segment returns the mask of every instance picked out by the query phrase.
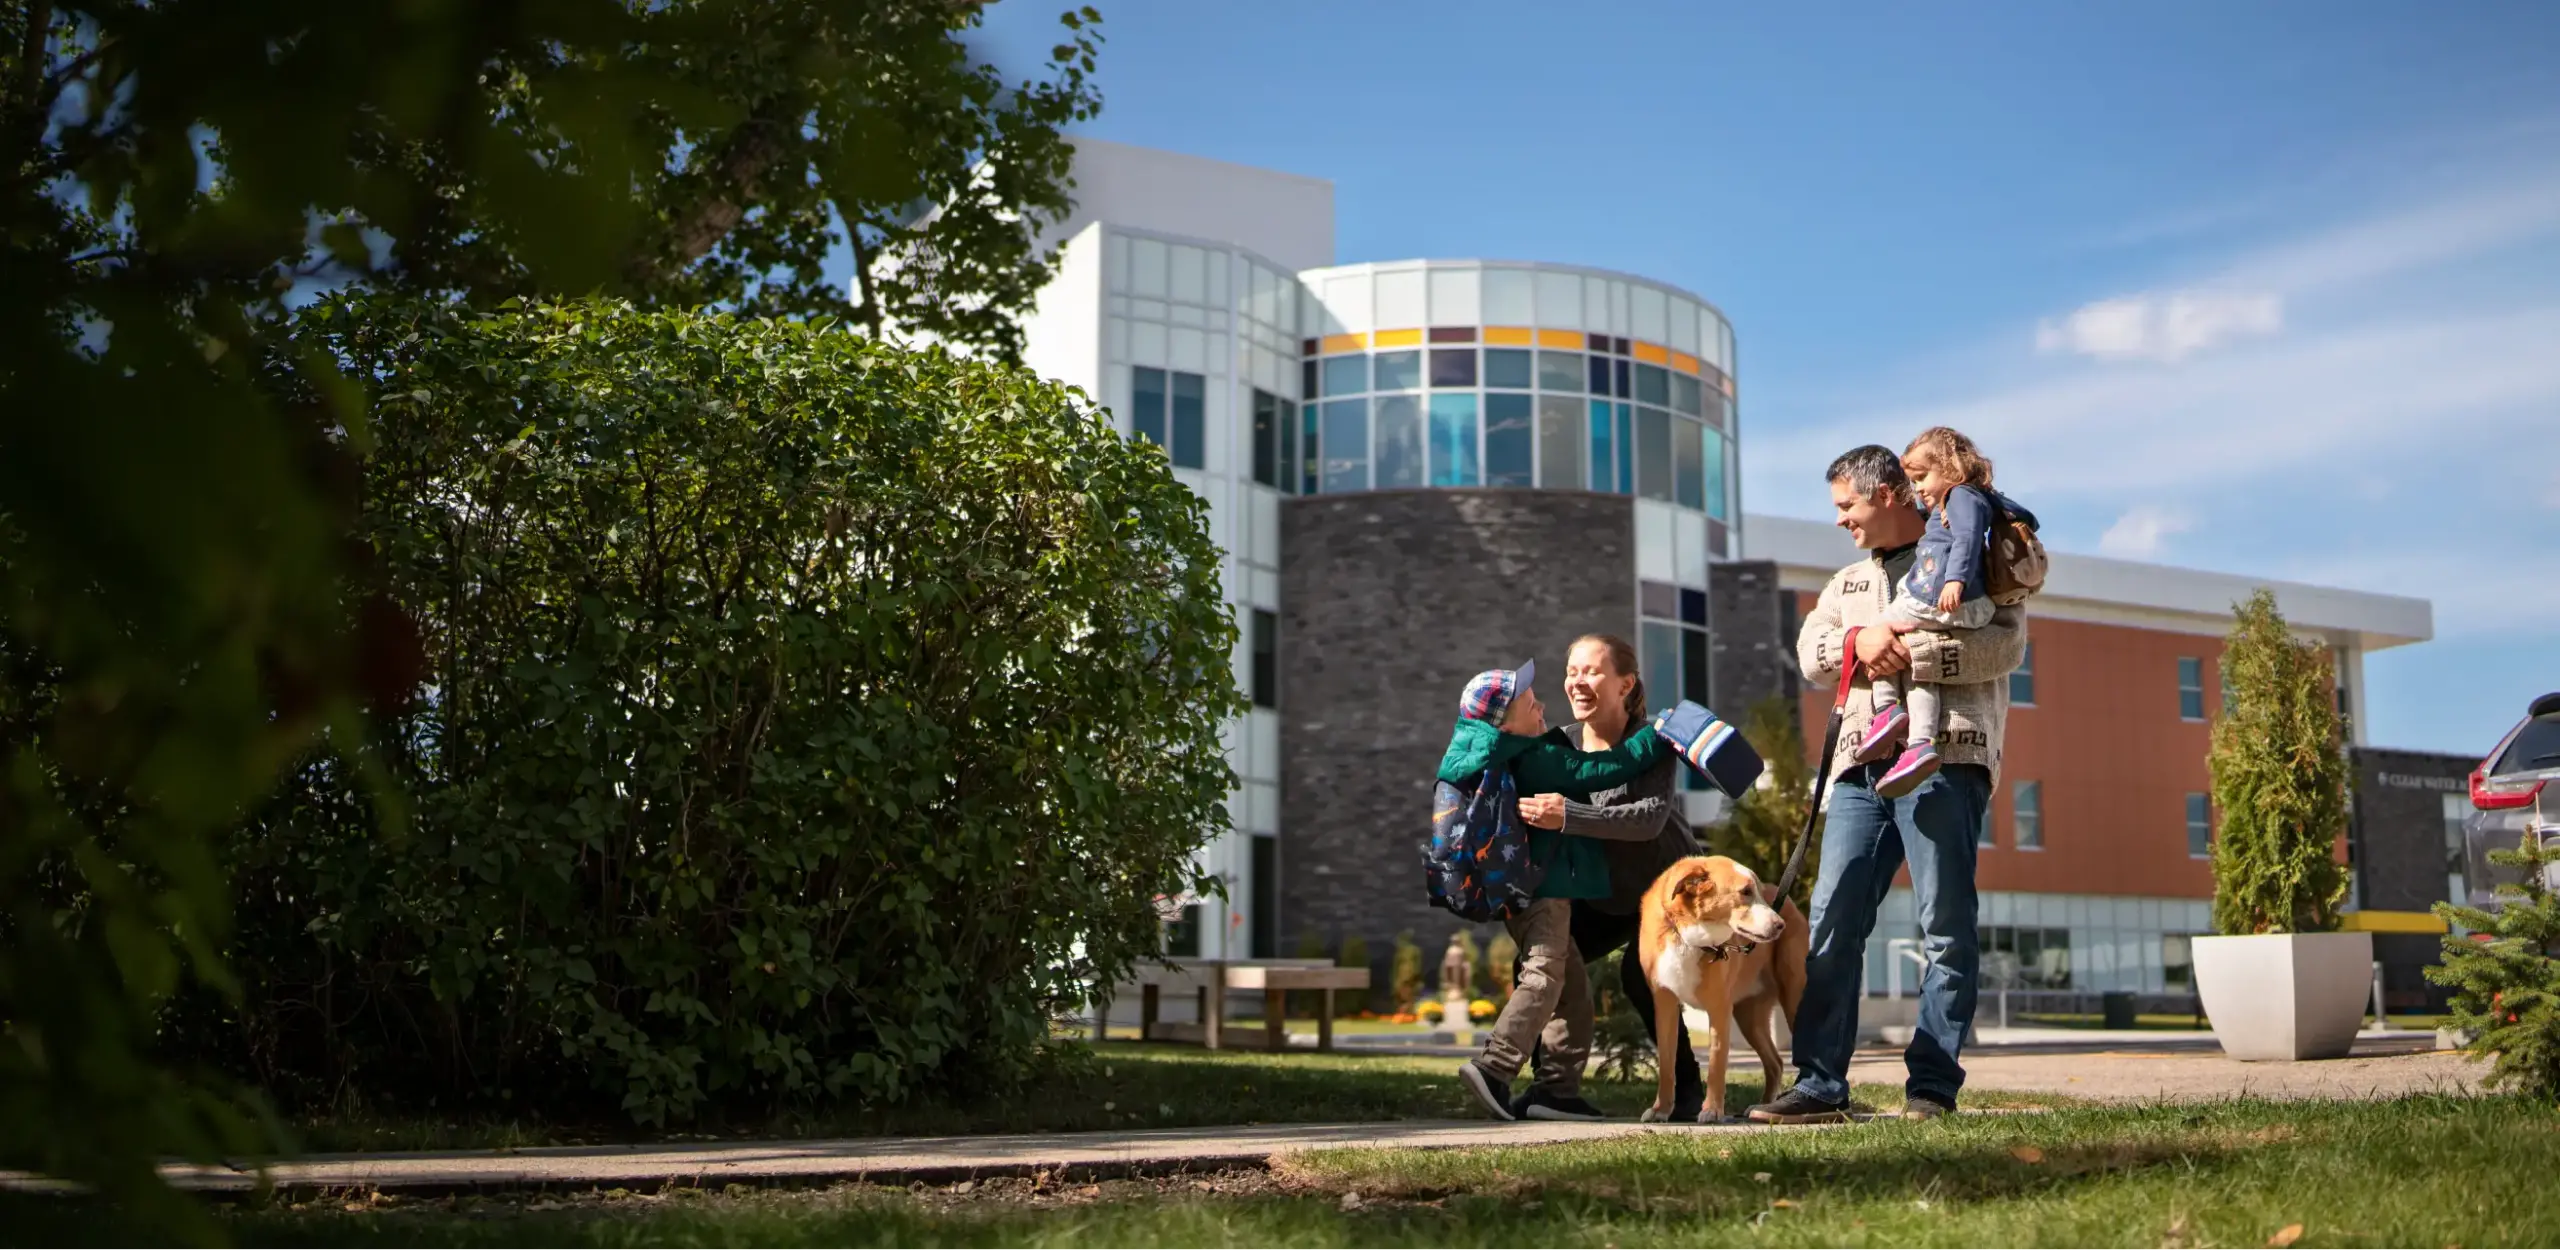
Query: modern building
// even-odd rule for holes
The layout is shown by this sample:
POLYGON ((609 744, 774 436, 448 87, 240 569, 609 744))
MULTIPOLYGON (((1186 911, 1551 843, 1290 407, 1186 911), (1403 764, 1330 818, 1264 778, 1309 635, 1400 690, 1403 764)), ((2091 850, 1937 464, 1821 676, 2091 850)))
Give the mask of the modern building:
MULTIPOLYGON (((1687 696, 1731 712, 1794 692, 1794 624, 1826 576, 1855 555, 1840 532, 1818 523, 1743 514, 1736 332, 1708 298, 1647 276, 1533 261, 1427 259, 1337 265, 1330 183, 1095 140, 1079 140, 1076 213, 1054 229, 1063 262, 1028 324, 1027 364, 1100 399, 1127 435, 1164 446, 1177 477, 1204 497, 1242 637, 1234 664, 1253 708, 1227 731, 1240 788, 1229 804, 1235 829, 1203 853, 1228 897, 1199 900, 1172 939, 1177 952, 1234 956, 1290 954, 1302 938, 1363 937, 1382 966, 1399 931, 1435 950, 1456 923, 1423 902, 1416 854, 1435 767, 1462 683, 1478 670, 1535 656, 1555 666, 1578 634, 1609 631, 1636 641, 1656 703, 1687 696)), ((2185 977, 2184 937, 2207 930, 2203 761, 2219 638, 2253 580, 2065 555, 2030 612, 2034 661, 2014 679, 2007 771, 1983 862, 1986 934, 2027 984, 2175 990, 2185 977)), ((2429 605, 2412 600, 2278 584, 2279 601, 2298 626, 2339 646, 2342 701, 2360 698, 2364 654, 2429 636, 2429 605)), ((1694 822, 1716 819, 1722 797, 1699 789, 1684 795, 1694 822)), ((1889 981, 1880 932, 1871 984, 1889 981)), ((1908 928, 1907 894, 1887 911, 1908 928)), ((1811 492, 1822 466, 1801 466, 1811 492)))

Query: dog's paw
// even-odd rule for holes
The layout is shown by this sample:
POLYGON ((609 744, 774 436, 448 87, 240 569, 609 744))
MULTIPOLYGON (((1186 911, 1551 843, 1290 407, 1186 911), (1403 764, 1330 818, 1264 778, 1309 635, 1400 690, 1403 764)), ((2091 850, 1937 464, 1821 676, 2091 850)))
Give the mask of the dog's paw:
POLYGON ((1733 1116, 1718 1110, 1707 1109, 1701 1111, 1694 1122, 1701 1125, 1730 1125, 1746 1122, 1743 1117, 1733 1116))
POLYGON ((1649 1106, 1640 1114, 1640 1122, 1646 1123, 1667 1122, 1673 1118, 1668 1108, 1657 1106, 1649 1106))

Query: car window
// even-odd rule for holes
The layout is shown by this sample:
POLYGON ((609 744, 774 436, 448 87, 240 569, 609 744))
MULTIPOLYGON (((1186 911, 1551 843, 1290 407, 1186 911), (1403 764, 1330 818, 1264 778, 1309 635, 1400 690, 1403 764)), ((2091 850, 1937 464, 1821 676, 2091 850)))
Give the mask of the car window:
POLYGON ((2491 771, 2492 775, 2546 770, 2560 768, 2560 715, 2546 715, 2525 722, 2491 771))

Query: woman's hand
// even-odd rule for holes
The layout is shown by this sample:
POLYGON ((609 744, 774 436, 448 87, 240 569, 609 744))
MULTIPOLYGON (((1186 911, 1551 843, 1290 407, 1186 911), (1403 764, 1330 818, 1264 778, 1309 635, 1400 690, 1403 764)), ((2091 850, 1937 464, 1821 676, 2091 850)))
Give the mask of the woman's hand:
POLYGON ((1564 823, 1565 801, 1559 793, 1547 793, 1522 798, 1519 802, 1519 809, 1523 819, 1532 826, 1550 830, 1560 830, 1564 823))

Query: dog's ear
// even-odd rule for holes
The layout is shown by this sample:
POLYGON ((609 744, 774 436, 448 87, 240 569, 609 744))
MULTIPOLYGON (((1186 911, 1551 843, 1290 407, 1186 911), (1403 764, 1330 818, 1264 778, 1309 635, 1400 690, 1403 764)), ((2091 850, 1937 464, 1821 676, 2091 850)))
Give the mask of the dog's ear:
POLYGON ((1677 882, 1673 892, 1684 904, 1692 908, 1702 907, 1712 896, 1715 888, 1712 874, 1703 867, 1691 871, 1677 882))

